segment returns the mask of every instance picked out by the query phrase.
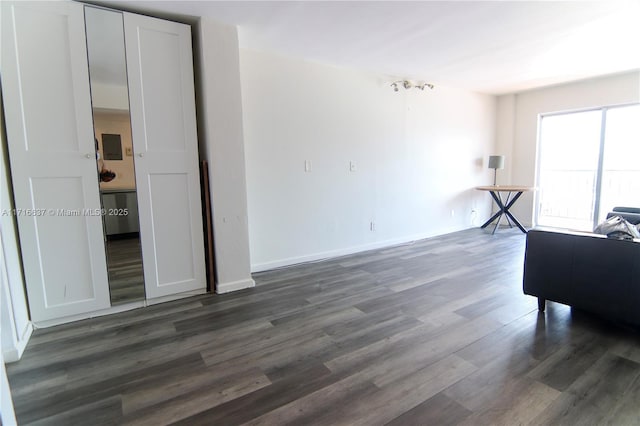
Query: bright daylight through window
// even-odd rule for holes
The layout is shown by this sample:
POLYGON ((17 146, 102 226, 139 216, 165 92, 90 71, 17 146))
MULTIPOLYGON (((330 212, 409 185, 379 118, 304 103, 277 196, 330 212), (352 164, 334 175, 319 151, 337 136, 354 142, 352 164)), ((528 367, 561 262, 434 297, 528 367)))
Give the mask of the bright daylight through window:
POLYGON ((586 111, 542 116, 539 135, 537 225, 587 231, 591 231, 597 223, 605 219, 607 213, 616 206, 640 207, 640 104, 631 106, 611 107, 586 111))

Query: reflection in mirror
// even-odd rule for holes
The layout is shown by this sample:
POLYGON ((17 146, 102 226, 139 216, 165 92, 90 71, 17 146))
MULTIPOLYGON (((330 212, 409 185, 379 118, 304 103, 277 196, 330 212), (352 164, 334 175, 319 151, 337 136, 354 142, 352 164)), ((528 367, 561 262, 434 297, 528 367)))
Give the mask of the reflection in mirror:
POLYGON ((112 305, 145 299, 135 179, 125 56, 124 34, 122 13, 89 6, 85 6, 86 32, 94 127, 101 198, 104 211, 103 220, 106 242, 107 264, 112 305))

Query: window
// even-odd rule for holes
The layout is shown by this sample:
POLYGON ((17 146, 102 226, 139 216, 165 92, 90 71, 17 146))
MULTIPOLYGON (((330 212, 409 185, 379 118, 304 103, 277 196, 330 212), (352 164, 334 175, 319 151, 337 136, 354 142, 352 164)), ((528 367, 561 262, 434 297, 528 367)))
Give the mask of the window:
POLYGON ((630 106, 614 107, 578 112, 541 116, 539 139, 538 178, 538 197, 536 220, 538 225, 588 231, 605 218, 607 213, 615 206, 631 206, 640 207, 640 104, 630 106))

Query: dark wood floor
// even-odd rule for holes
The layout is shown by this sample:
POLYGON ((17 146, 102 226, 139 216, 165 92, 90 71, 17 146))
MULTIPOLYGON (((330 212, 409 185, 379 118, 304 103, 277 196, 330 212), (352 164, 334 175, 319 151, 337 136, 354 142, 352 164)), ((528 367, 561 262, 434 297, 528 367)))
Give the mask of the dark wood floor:
POLYGON ((111 304, 115 305, 128 302, 144 300, 145 296, 144 280, 142 260, 142 254, 139 235, 126 238, 109 240, 105 243, 106 247, 108 272, 111 304))
POLYGON ((405 245, 317 263, 256 274, 257 288, 221 296, 207 295, 35 332, 22 361, 7 366, 16 410, 20 424, 96 424, 275 425, 286 424, 440 425, 599 424, 629 425, 640 423, 640 341, 638 333, 550 302, 546 314, 538 314, 536 300, 521 293, 524 235, 517 230, 500 230, 495 236, 475 229, 405 245))

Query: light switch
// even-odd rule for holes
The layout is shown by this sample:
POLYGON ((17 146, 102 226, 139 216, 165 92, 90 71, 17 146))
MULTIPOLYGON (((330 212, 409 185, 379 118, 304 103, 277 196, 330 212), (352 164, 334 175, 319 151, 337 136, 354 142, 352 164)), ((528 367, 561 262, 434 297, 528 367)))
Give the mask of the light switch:
POLYGON ((312 168, 312 165, 310 160, 305 160, 305 166, 304 164, 305 170, 305 172, 311 172, 312 168))
POLYGON ((356 172, 357 168, 356 169, 356 165, 354 161, 350 161, 349 166, 350 171, 352 172, 356 172))

